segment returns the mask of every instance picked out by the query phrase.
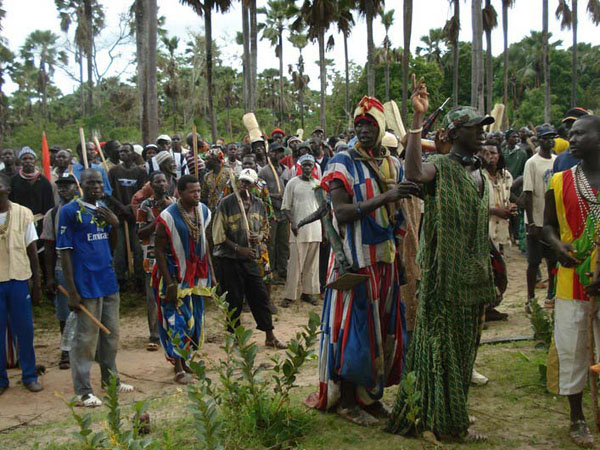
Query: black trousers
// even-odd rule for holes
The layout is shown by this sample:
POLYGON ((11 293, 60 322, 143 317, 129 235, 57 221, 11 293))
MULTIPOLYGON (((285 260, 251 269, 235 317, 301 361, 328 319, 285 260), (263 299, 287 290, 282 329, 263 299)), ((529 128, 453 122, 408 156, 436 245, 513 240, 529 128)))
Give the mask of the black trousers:
POLYGON ((273 330, 272 315, 269 309, 269 296, 258 266, 255 261, 216 257, 215 256, 214 261, 219 294, 227 293, 226 299, 229 304, 229 310, 234 312, 232 318, 236 323, 239 318, 242 310, 243 301, 245 296, 257 325, 257 329, 264 331, 268 331, 273 330))
POLYGON ((327 282, 327 275, 330 252, 331 247, 329 242, 320 242, 319 266, 319 270, 320 292, 323 293, 327 282))

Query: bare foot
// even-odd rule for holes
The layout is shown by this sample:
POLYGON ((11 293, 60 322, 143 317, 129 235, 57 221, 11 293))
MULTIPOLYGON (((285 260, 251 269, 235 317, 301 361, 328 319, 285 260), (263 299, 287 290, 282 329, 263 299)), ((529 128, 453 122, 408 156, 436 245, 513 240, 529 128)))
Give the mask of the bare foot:
POLYGON ((336 409, 336 413, 347 420, 355 424, 363 426, 368 426, 377 424, 378 420, 374 417, 365 411, 357 405, 355 405, 349 408, 344 408, 340 406, 336 409))
POLYGON ((582 448, 592 448, 594 445, 594 439, 589 428, 584 420, 579 420, 571 423, 569 433, 572 441, 578 446, 582 448))

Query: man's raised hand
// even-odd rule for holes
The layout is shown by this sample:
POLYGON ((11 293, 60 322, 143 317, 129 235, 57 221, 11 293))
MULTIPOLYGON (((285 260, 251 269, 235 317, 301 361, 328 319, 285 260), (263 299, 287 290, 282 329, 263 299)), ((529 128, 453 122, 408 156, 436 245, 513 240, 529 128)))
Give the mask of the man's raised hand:
POLYGON ((424 80, 424 77, 421 77, 417 82, 416 78, 416 74, 412 74, 412 91, 411 100, 414 112, 416 113, 425 114, 429 107, 429 102, 428 98, 429 94, 427 91, 427 87, 424 80))

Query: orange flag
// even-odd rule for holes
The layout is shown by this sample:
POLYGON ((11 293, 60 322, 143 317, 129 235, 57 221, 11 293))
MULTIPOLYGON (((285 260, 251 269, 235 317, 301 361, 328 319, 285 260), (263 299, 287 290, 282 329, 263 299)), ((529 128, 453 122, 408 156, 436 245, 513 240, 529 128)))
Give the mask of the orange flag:
POLYGON ((42 137, 42 163, 44 176, 49 180, 51 179, 50 155, 46 136, 44 131, 42 137))

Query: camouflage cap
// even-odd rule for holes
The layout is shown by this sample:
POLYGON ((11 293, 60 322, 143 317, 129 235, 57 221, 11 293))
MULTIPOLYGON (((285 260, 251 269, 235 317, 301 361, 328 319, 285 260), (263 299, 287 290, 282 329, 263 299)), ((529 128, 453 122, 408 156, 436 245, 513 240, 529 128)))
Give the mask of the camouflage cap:
POLYGON ((447 113, 442 122, 442 128, 449 130, 461 127, 466 127, 478 125, 488 125, 494 123, 494 118, 488 115, 481 115, 475 108, 468 106, 459 106, 454 108, 447 113))

